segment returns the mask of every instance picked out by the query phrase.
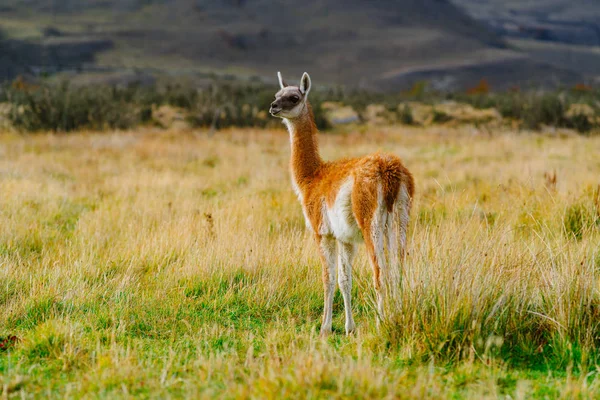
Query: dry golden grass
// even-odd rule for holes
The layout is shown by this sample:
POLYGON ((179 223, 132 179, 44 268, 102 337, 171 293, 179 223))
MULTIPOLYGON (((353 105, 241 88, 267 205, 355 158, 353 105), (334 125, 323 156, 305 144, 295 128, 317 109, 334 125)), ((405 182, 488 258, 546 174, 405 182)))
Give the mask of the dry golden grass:
POLYGON ((567 398, 600 396, 599 362, 600 306, 599 298, 600 138, 564 137, 503 133, 481 135, 472 130, 373 128, 364 134, 321 135, 323 158, 330 159, 382 150, 399 154, 416 177, 417 191, 400 294, 390 306, 390 318, 377 334, 370 274, 362 248, 355 265, 354 304, 358 333, 350 338, 343 335, 342 299, 336 294, 333 336, 322 340, 318 335, 322 306, 321 269, 312 238, 305 232, 302 212, 289 183, 287 134, 282 131, 232 130, 215 134, 141 131, 128 133, 16 136, 0 135, 0 383, 3 397, 130 397, 323 398, 340 397, 391 398, 567 398))

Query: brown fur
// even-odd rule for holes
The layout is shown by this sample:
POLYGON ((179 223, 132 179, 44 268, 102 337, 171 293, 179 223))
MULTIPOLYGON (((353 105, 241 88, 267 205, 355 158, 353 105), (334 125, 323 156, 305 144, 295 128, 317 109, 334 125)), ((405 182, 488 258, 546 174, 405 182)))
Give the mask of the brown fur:
POLYGON ((377 153, 360 158, 346 159, 329 162, 322 161, 319 155, 317 136, 318 131, 314 122, 314 118, 311 106, 307 103, 308 111, 293 124, 296 132, 293 139, 290 167, 294 178, 303 196, 305 210, 314 231, 318 232, 322 219, 322 207, 323 201, 332 206, 340 187, 347 177, 352 176, 355 183, 352 194, 352 201, 353 213, 362 231, 369 231, 371 222, 376 206, 378 184, 381 183, 388 212, 392 212, 401 184, 405 183, 410 199, 414 194, 414 181, 412 175, 402 163, 400 159, 394 155, 377 153))

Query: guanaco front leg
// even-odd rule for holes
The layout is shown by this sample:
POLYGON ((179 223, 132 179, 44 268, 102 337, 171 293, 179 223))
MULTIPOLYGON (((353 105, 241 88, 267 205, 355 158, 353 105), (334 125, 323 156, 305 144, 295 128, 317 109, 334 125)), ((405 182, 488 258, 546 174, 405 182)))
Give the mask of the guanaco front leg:
POLYGON ((320 254, 323 266, 324 303, 324 308, 322 324, 320 333, 323 335, 329 335, 332 331, 333 302, 336 285, 336 242, 335 238, 327 236, 317 236, 317 241, 319 245, 320 254))

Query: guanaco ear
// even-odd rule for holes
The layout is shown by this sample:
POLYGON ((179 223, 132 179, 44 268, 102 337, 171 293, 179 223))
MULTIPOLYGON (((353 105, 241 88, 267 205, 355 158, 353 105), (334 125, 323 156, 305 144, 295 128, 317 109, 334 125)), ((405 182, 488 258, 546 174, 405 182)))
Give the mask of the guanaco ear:
POLYGON ((311 79, 308 73, 304 72, 303 76, 302 76, 299 88, 302 93, 305 97, 309 95, 308 94, 311 88, 311 79))
POLYGON ((277 74, 280 86, 281 90, 289 85, 283 80, 281 72, 278 71, 277 74))

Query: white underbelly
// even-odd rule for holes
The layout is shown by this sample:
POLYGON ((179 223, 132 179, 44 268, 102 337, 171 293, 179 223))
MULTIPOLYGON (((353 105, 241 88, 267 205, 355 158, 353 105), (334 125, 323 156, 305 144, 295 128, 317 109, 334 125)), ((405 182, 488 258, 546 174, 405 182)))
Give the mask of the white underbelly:
POLYGON ((327 227, 331 234, 341 241, 346 242, 357 242, 362 240, 362 235, 352 211, 352 204, 351 197, 353 180, 349 179, 340 187, 334 203, 331 207, 325 207, 325 217, 327 221, 327 227))

